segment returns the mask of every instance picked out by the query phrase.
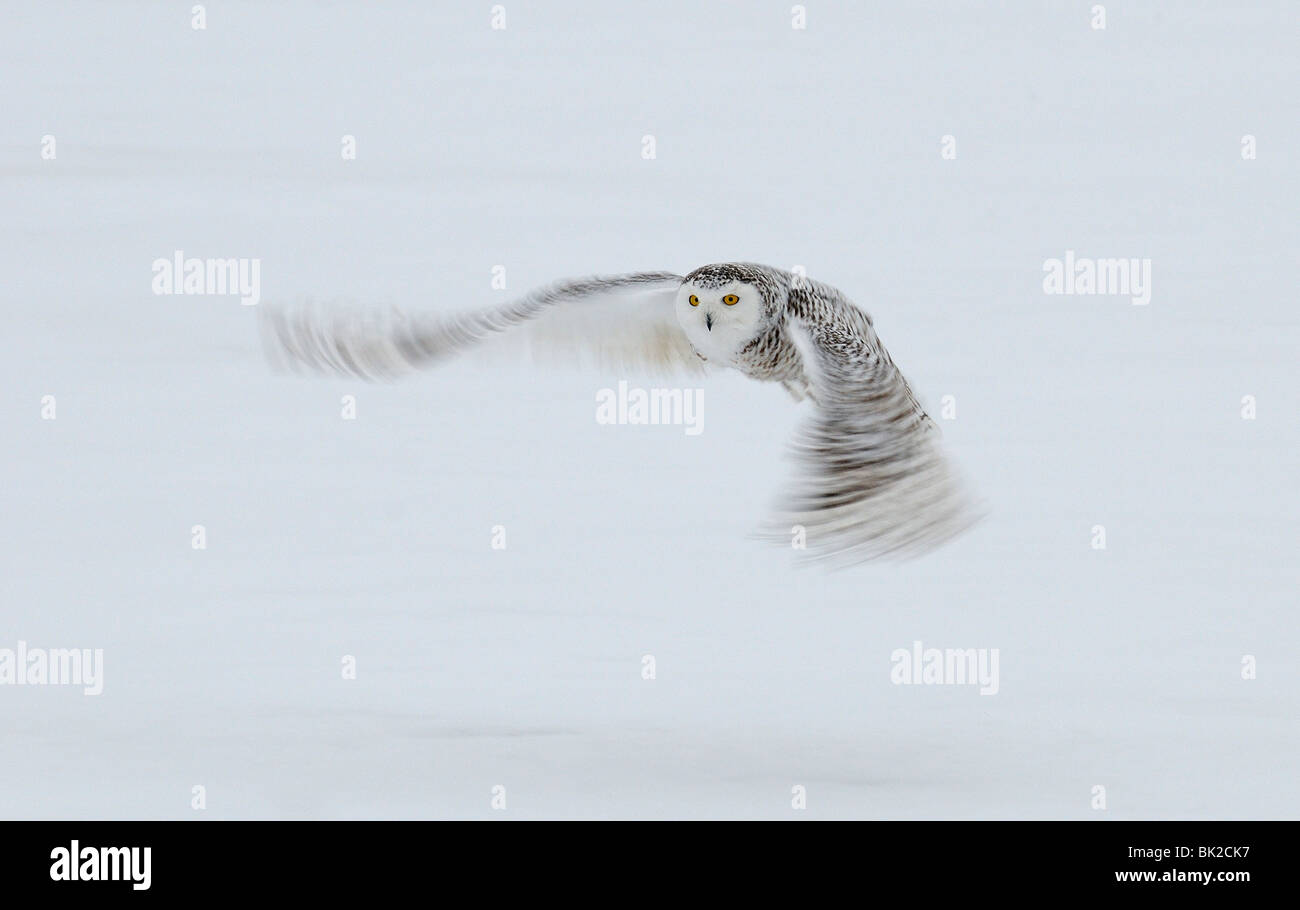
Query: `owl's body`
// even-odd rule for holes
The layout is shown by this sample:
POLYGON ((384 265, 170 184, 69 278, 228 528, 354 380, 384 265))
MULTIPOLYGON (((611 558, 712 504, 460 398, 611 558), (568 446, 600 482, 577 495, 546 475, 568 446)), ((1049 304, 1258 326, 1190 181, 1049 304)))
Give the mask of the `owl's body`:
POLYGON ((705 266, 683 277, 662 272, 562 281, 536 291, 511 304, 455 317, 324 320, 308 312, 293 319, 274 313, 270 322, 277 345, 293 362, 366 378, 390 378, 496 337, 529 337, 535 349, 558 350, 569 360, 593 351, 601 361, 691 373, 707 365, 732 368, 754 379, 781 383, 797 399, 811 398, 814 416, 796 441, 795 453, 803 469, 768 531, 786 540, 803 538, 814 555, 856 561, 888 554, 909 554, 928 549, 963 530, 977 515, 939 447, 938 432, 878 339, 869 316, 831 286, 759 264, 725 263, 705 266))

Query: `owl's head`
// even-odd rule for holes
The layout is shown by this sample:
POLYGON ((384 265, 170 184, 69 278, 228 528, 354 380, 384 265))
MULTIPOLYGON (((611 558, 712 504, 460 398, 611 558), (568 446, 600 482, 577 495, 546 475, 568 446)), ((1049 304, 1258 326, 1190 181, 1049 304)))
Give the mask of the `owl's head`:
POLYGON ((700 267, 685 277, 676 297, 676 317, 693 347, 711 361, 730 362, 741 349, 773 324, 783 308, 789 285, 777 271, 765 267, 740 263, 725 263, 700 267))

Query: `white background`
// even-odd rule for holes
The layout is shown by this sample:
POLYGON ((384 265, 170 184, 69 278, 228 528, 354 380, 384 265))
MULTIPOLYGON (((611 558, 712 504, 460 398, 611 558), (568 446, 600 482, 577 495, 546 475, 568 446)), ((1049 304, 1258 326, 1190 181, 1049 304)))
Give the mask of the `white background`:
POLYGON ((1090 3, 808 4, 807 30, 792 30, 788 2, 507 3, 507 29, 490 29, 490 3, 207 3, 207 30, 191 29, 189 4, 5 3, 0 32, 0 646, 103 648, 106 686, 98 698, 71 687, 0 687, 0 816, 159 818, 512 817, 1235 818, 1300 816, 1297 579, 1297 59, 1294 3, 1107 3, 1107 29, 1090 28, 1090 3), (784 447, 802 412, 780 389, 717 373, 704 381, 704 431, 595 424, 595 391, 636 375, 459 362, 389 387, 272 373, 259 350, 256 310, 231 297, 154 296, 150 263, 179 249, 193 257, 259 257, 264 301, 338 300, 440 312, 494 304, 556 277, 746 260, 805 268, 862 304, 931 412, 953 394, 959 416, 942 424, 954 456, 992 510, 973 532, 921 561, 831 573, 795 569, 789 552, 748 539, 785 475, 784 447), (918 639, 928 647, 999 648, 1001 692, 889 684, 890 653, 918 639), (1080 256, 1151 258, 1153 299, 1044 295, 1041 264, 1070 248, 1080 256), (493 265, 506 265, 509 292, 489 287, 493 265), (57 421, 40 419, 41 396, 57 396, 57 421), (1240 419, 1242 396, 1257 396, 1258 420, 1240 419), (357 395, 358 419, 339 419, 345 394, 357 395), (1242 160, 1242 135, 1257 136, 1258 160, 1242 160), (507 527, 507 550, 489 548, 492 526, 507 527), (340 159, 342 135, 356 136, 357 160, 340 159), (807 787, 807 810, 790 809, 792 786, 807 787), (1257 657, 1258 680, 1241 679, 1242 656, 1257 657), (194 524, 207 527, 208 549, 190 549, 194 524), (507 787, 507 810, 490 809, 493 786, 507 787), (356 656, 358 679, 342 679, 342 655, 356 656), (57 159, 39 157, 44 134, 56 136, 57 159), (206 787, 207 810, 190 809, 194 785, 206 787), (940 158, 942 136, 956 138, 957 160, 940 158), (640 678, 645 654, 657 659, 657 680, 640 678), (1106 787, 1107 809, 1090 809, 1094 785, 1106 787), (657 158, 641 158, 643 135, 656 136, 657 158))

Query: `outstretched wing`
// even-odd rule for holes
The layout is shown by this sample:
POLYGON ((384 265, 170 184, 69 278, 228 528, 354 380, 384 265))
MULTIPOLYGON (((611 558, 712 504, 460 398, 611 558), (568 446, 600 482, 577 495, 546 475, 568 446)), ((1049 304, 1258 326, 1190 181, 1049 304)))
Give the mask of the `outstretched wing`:
POLYGON ((666 271, 561 280, 505 305, 456 315, 408 314, 399 310, 363 312, 304 307, 292 311, 266 306, 262 323, 268 353, 292 366, 369 379, 392 379, 490 341, 527 346, 535 353, 571 362, 594 361, 603 366, 650 368, 659 371, 701 371, 702 364, 679 327, 674 312, 675 293, 683 279, 666 271))
POLYGON ((839 562, 856 562, 886 556, 912 556, 936 546, 965 529, 980 515, 941 449, 939 431, 918 403, 906 381, 879 340, 867 315, 829 286, 814 284, 791 292, 788 327, 801 354, 815 404, 814 415, 794 440, 799 474, 780 507, 781 530, 798 525, 804 527, 809 554, 839 562))

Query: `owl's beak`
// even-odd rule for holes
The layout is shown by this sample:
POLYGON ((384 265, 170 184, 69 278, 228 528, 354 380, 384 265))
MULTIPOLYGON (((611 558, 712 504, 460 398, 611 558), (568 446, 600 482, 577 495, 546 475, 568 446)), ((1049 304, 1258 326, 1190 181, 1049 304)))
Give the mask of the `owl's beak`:
POLYGON ((706 329, 710 331, 712 327, 713 321, 713 317, 711 312, 706 313, 706 329))

